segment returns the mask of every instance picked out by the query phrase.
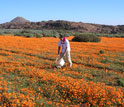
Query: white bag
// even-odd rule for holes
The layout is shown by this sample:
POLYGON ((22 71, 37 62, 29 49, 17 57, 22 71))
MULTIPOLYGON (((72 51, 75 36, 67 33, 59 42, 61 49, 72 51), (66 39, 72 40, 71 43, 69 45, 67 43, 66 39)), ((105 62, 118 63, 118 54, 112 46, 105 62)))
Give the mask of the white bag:
POLYGON ((57 63, 58 65, 63 66, 65 63, 64 59, 62 58, 60 59, 59 59, 57 63))
POLYGON ((58 68, 62 68, 60 67, 64 66, 65 62, 63 58, 56 58, 56 67, 58 68))

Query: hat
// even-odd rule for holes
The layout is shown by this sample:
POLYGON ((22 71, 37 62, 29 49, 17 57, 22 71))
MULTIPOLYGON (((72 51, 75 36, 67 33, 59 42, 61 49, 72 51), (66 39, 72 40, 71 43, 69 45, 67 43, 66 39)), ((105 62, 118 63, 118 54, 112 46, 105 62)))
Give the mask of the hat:
POLYGON ((59 38, 64 38, 64 36, 60 34, 59 38))

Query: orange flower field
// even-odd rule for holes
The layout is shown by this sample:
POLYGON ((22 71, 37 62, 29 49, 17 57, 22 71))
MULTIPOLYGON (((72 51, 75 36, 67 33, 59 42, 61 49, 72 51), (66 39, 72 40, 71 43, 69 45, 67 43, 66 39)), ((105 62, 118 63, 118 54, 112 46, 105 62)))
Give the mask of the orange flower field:
POLYGON ((73 35, 66 39, 70 40, 71 50, 71 56, 73 64, 72 68, 69 68, 68 63, 60 69, 56 69, 55 64, 55 60, 57 56, 58 43, 59 39, 51 37, 35 38, 29 38, 14 36, 9 36, 0 36, 0 107, 38 107, 53 106, 68 107, 72 106, 77 107, 105 107, 109 106, 120 107, 124 107, 124 38, 112 38, 102 37, 101 42, 97 43, 83 42, 72 42, 73 35), (99 52, 103 50, 103 53, 99 52))

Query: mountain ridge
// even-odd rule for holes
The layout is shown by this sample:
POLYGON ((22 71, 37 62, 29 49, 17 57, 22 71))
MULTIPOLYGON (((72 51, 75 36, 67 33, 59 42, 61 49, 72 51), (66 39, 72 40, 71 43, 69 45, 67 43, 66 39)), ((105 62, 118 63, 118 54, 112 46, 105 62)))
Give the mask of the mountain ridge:
POLYGON ((97 33, 107 33, 111 34, 124 33, 124 25, 115 25, 117 26, 109 25, 95 24, 91 23, 75 22, 71 21, 59 20, 54 21, 52 20, 47 21, 35 22, 31 22, 28 20, 21 17, 21 19, 22 19, 22 21, 18 20, 17 19, 19 19, 20 17, 16 17, 11 21, 6 23, 0 24, 0 28, 3 29, 36 29, 40 30, 45 29, 56 29, 54 30, 58 29, 67 30, 78 32, 82 32, 97 33), (16 19, 17 20, 15 21, 13 21, 14 20, 16 19))

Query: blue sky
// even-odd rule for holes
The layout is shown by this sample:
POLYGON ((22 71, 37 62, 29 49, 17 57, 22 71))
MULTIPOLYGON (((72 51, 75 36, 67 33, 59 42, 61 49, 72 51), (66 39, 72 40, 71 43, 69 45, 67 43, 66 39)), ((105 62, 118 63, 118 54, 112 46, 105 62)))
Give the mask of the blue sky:
POLYGON ((0 0, 0 23, 8 22, 12 20, 14 18, 18 16, 24 17, 24 18, 35 22, 39 21, 56 20, 65 20, 78 22, 91 23, 101 24, 112 25, 124 25, 124 0, 0 0))

